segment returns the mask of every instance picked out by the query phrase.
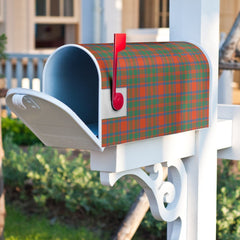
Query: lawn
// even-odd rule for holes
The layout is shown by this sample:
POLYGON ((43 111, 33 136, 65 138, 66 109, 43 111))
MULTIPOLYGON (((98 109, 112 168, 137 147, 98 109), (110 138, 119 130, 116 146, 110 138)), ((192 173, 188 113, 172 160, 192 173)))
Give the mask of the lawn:
POLYGON ((11 205, 6 205, 7 213, 5 228, 5 240, 96 240, 100 239, 96 233, 90 232, 87 228, 81 227, 77 229, 63 225, 57 222, 53 223, 49 220, 43 217, 39 216, 25 216, 22 212, 11 205))

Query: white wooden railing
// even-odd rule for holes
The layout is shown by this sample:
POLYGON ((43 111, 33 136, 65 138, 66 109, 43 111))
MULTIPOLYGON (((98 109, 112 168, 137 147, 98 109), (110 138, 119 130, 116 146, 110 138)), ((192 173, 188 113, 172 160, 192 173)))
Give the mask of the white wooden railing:
POLYGON ((15 87, 23 87, 41 91, 42 89, 42 74, 44 65, 49 55, 35 54, 25 54, 11 53, 7 53, 7 60, 2 60, 0 64, 0 73, 2 76, 1 80, 2 80, 0 87, 10 88, 15 87))

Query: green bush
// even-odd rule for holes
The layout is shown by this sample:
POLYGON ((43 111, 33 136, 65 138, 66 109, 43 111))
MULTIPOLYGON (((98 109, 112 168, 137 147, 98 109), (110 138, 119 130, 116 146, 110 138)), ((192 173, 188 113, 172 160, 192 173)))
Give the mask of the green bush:
MULTIPOLYGON (((129 209, 135 200, 140 191, 139 185, 133 180, 126 178, 121 180, 112 188, 102 186, 99 180, 99 174, 89 170, 89 161, 83 160, 82 155, 74 155, 71 151, 67 151, 66 154, 61 154, 55 149, 44 147, 41 145, 35 145, 28 148, 24 151, 12 141, 12 135, 6 135, 4 141, 5 159, 3 160, 4 178, 6 188, 18 189, 20 199, 27 201, 31 197, 40 208, 48 210, 48 202, 64 204, 66 208, 71 212, 75 212, 79 210, 83 210, 87 213, 99 219, 123 219, 129 209), (32 190, 30 194, 26 187, 27 184, 31 184, 32 190)), ((217 240, 223 240, 227 239, 230 240, 238 239, 240 235, 240 174, 231 172, 230 161, 224 161, 218 171, 217 214, 217 240)), ((141 228, 146 230, 159 239, 160 235, 164 239, 165 235, 166 223, 155 221, 149 211, 141 224, 141 228)))
POLYGON ((6 49, 7 38, 5 34, 1 34, 0 37, 0 59, 5 59, 6 57, 5 51, 6 49))
POLYGON ((7 135, 11 135, 12 139, 15 144, 22 145, 32 145, 37 143, 41 143, 40 141, 25 124, 23 124, 21 120, 7 117, 6 118, 2 118, 2 132, 3 140, 7 135))
MULTIPOLYGON (((75 212, 82 208, 87 213, 102 219, 116 218, 121 219, 124 217, 140 191, 139 185, 134 181, 128 178, 121 180, 112 188, 102 186, 99 180, 99 174, 89 170, 89 162, 83 159, 81 155, 75 156, 70 150, 65 154, 60 154, 57 150, 39 145, 35 145, 28 148, 25 152, 15 144, 24 145, 30 145, 40 142, 25 125, 20 120, 16 119, 4 118, 2 122, 3 128, 5 158, 3 162, 5 185, 9 188, 18 189, 21 199, 26 199, 33 198, 36 204, 46 210, 48 206, 48 202, 63 203, 69 211, 75 212), (31 184, 32 188, 31 195, 26 189, 26 184, 31 184)), ((217 240, 227 240, 239 239, 240 234, 240 174, 231 172, 231 162, 226 160, 222 164, 218 169, 217 208, 217 240)), ((142 223, 142 228, 147 230, 157 237, 164 237, 166 224, 162 222, 155 221, 149 211, 142 223)))
MULTIPOLYGON (((117 182, 113 188, 103 186, 100 182, 99 173, 89 170, 89 161, 83 160, 82 155, 74 156, 70 150, 65 154, 60 154, 56 149, 35 145, 30 147, 24 151, 12 142, 11 136, 5 136, 4 141, 5 157, 3 161, 4 179, 6 187, 12 189, 18 189, 19 198, 27 202, 31 197, 38 206, 47 211, 49 202, 56 204, 64 204, 66 209, 71 212, 75 212, 79 210, 83 210, 89 215, 97 217, 99 219, 112 219, 119 222, 124 218, 142 188, 135 181, 130 178, 123 179, 117 182), (29 189, 25 186, 30 184, 33 187, 29 196, 29 189)), ((165 229, 165 223, 154 220, 150 213, 145 218, 142 224, 142 228, 152 232, 158 236, 162 235, 160 230, 165 229)))
POLYGON ((55 149, 40 146, 36 145, 31 147, 25 152, 11 142, 11 140, 8 136, 4 141, 5 157, 3 162, 5 185, 13 187, 18 187, 21 191, 22 197, 26 197, 24 190, 25 184, 31 182, 33 189, 32 193, 34 199, 40 206, 44 206, 48 200, 53 200, 57 202, 64 202, 69 210, 75 211, 81 207, 87 211, 96 214, 102 214, 103 211, 111 211, 126 210, 126 204, 132 203, 138 192, 139 188, 135 182, 123 181, 113 190, 109 191, 108 187, 102 186, 99 180, 99 173, 90 171, 88 167, 88 161, 84 160, 81 155, 77 156, 73 159, 69 160, 71 154, 70 150, 66 155, 61 154, 55 149), (129 187, 136 189, 138 191, 130 191, 129 187), (120 198, 122 193, 125 198, 120 198))
POLYGON ((218 172, 218 182, 217 201, 218 199, 217 206, 217 240, 235 240, 239 239, 240 233, 240 174, 237 172, 233 173, 231 170, 231 161, 227 160, 224 160, 221 167, 219 167, 218 172))

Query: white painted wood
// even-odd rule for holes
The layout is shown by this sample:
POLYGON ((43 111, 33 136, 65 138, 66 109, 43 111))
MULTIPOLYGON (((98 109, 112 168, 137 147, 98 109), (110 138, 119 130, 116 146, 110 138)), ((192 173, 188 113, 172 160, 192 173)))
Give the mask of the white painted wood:
POLYGON ((94 1, 81 1, 81 12, 80 17, 81 15, 80 22, 80 27, 81 43, 93 43, 94 41, 94 10, 93 12, 94 6, 94 1))
POLYGON ((177 222, 171 230, 170 239, 186 240, 186 221, 187 203, 186 199, 187 191, 187 178, 186 171, 184 165, 180 159, 172 159, 171 161, 165 162, 161 164, 156 164, 145 168, 145 172, 140 168, 139 168, 118 173, 114 173, 102 172, 100 174, 101 183, 108 186, 113 186, 117 180, 126 175, 131 176, 141 185, 147 194, 150 205, 151 212, 155 219, 159 220, 163 220, 169 222, 175 221, 177 222), (169 176, 167 181, 163 181, 164 175, 163 171, 163 167, 168 167, 169 176), (181 219, 178 218, 181 216, 181 219))
POLYGON ((191 156, 195 154, 195 131, 189 131, 180 133, 142 140, 119 145, 112 147, 105 148, 104 152, 101 153, 92 151, 90 155, 91 170, 101 171, 108 172, 120 172, 137 168, 151 165, 162 162, 171 161, 172 159, 176 159, 183 158, 191 156))
POLYGON ((9 108, 30 128, 43 143, 48 146, 67 148, 90 149, 97 151, 103 151, 101 144, 101 139, 97 138, 87 125, 67 106, 55 98, 43 93, 27 89, 16 88, 8 91, 6 99, 6 102, 9 108))
POLYGON ((113 41, 113 37, 114 33, 120 33, 122 29, 122 0, 104 0, 103 3, 104 14, 103 15, 103 19, 101 19, 102 23, 101 30, 102 37, 101 41, 103 42, 112 43, 113 41))
POLYGON ((232 121, 232 147, 224 149, 218 151, 218 158, 234 160, 240 160, 240 106, 236 105, 218 105, 218 117, 224 119, 231 119, 232 121))
POLYGON ((5 19, 4 23, 5 25, 4 34, 5 32, 8 39, 7 40, 7 51, 10 52, 26 53, 28 50, 27 34, 28 32, 27 25, 28 27, 28 4, 27 6, 28 0, 24 0, 20 1, 16 0, 9 0, 4 2, 5 4, 5 19))
POLYGON ((102 21, 102 16, 103 6, 102 8, 103 2, 99 0, 95 0, 93 1, 94 3, 93 15, 94 17, 94 42, 96 43, 100 43, 101 41, 101 31, 102 26, 101 19, 102 21))
POLYGON ((143 28, 139 29, 129 29, 126 31, 127 37, 127 42, 150 42, 154 41, 161 42, 169 41, 169 28, 143 28))
POLYGON ((111 89, 102 89, 101 92, 101 98, 102 96, 101 105, 101 113, 102 119, 106 119, 118 117, 122 117, 127 116, 127 88, 117 88, 116 91, 117 93, 121 93, 123 95, 124 101, 122 108, 120 110, 116 111, 113 109, 111 99, 111 89))
MULTIPOLYGON (((217 161, 217 145, 216 141, 217 121, 217 104, 218 74, 219 18, 219 0, 170 0, 170 40, 190 41, 202 46, 207 54, 211 64, 210 83, 210 109, 209 113, 210 119, 210 128, 203 129, 196 131, 196 152, 195 156, 185 159, 184 163, 187 171, 188 181, 187 236, 187 240, 211 240, 216 238, 216 183, 217 161)), ((170 230, 172 223, 168 224, 170 230)))
MULTIPOLYGON (((233 123, 232 119, 229 118, 227 118, 231 120, 227 120, 223 119, 218 119, 217 126, 217 138, 216 136, 217 142, 217 150, 225 149, 227 148, 231 148, 232 146, 233 127, 233 123)), ((218 114, 219 112, 219 106, 218 108, 218 114)), ((240 145, 240 141, 239 140, 238 144, 239 142, 239 146, 240 145)), ((218 159, 219 157, 219 151, 218 153, 218 159)), ((240 117, 239 120, 240 122, 240 117)))
POLYGON ((221 104, 232 104, 232 97, 233 99, 232 92, 232 86, 234 74, 234 72, 230 70, 224 70, 221 74, 219 79, 218 94, 218 103, 221 104))
POLYGON ((48 24, 74 24, 78 23, 78 19, 77 16, 75 17, 34 17, 34 21, 35 23, 48 24))
POLYGON ((168 239, 173 240, 177 239, 180 240, 186 240, 187 238, 187 221, 188 223, 187 214, 188 207, 187 190, 188 186, 187 184, 188 178, 185 166, 184 165, 182 159, 172 159, 174 160, 168 162, 165 166, 168 166, 168 181, 172 183, 174 187, 175 193, 174 199, 171 203, 175 203, 166 207, 171 209, 172 205, 175 206, 175 210, 173 206, 173 208, 177 217, 174 221, 167 221, 172 223, 168 224, 167 235, 168 239))

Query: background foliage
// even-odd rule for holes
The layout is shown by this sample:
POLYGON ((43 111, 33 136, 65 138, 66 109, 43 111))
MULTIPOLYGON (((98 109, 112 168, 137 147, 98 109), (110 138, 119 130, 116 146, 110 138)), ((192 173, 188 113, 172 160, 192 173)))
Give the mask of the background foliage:
POLYGON ((5 59, 6 57, 5 51, 7 40, 7 38, 5 34, 1 34, 0 37, 0 59, 5 59))
POLYGON ((13 143, 17 144, 18 145, 32 145, 37 143, 41 143, 39 139, 32 133, 26 125, 22 123, 22 121, 16 118, 12 118, 6 117, 8 118, 2 118, 2 135, 3 139, 7 136, 5 135, 11 136, 13 143))
MULTIPOLYGON (((77 213, 84 216, 93 217, 95 220, 94 224, 99 221, 98 227, 108 231, 111 229, 116 230, 140 191, 140 187, 134 180, 127 178, 121 180, 112 188, 102 186, 99 180, 99 174, 89 170, 89 161, 83 159, 82 155, 69 150, 62 153, 55 149, 44 147, 40 144, 36 137, 22 124, 20 120, 7 119, 3 119, 3 127, 5 158, 3 161, 5 185, 10 196, 16 197, 25 202, 32 200, 41 211, 49 212, 51 206, 60 206, 71 216, 77 213), (23 145, 25 144, 33 146, 22 149, 17 144, 23 145)), ((240 165, 238 165, 238 170, 232 171, 231 162, 226 160, 219 163, 218 172, 217 205, 217 240, 232 240, 239 239, 240 233, 240 165)), ((166 223, 155 221, 149 211, 141 224, 142 231, 147 232, 148 239, 165 239, 166 223)))
MULTIPOLYGON (((7 188, 7 195, 11 198, 18 198, 23 202, 34 201, 37 207, 46 212, 53 206, 60 206, 68 216, 78 214, 92 218, 100 222, 99 228, 115 231, 120 226, 121 222, 134 202, 141 190, 140 186, 135 181, 130 178, 124 178, 116 183, 113 188, 103 186, 100 181, 98 172, 90 171, 89 166, 89 160, 83 159, 82 154, 69 150, 62 153, 55 149, 36 144, 35 137, 19 120, 7 119, 3 119, 3 128, 4 138, 3 142, 5 153, 5 157, 3 163, 5 187, 7 188), (32 144, 32 146, 21 148, 17 143, 21 145, 26 144, 32 144)), ((165 236, 166 223, 161 222, 157 222, 149 212, 143 222, 141 228, 145 232, 149 232, 150 235, 158 237, 163 236, 163 240, 165 236)))
POLYGON ((240 239, 240 176, 239 172, 240 168, 240 164, 238 161, 238 171, 232 171, 232 162, 228 160, 224 160, 221 165, 219 165, 218 173, 217 198, 217 239, 225 240, 223 239, 232 240, 240 239))

